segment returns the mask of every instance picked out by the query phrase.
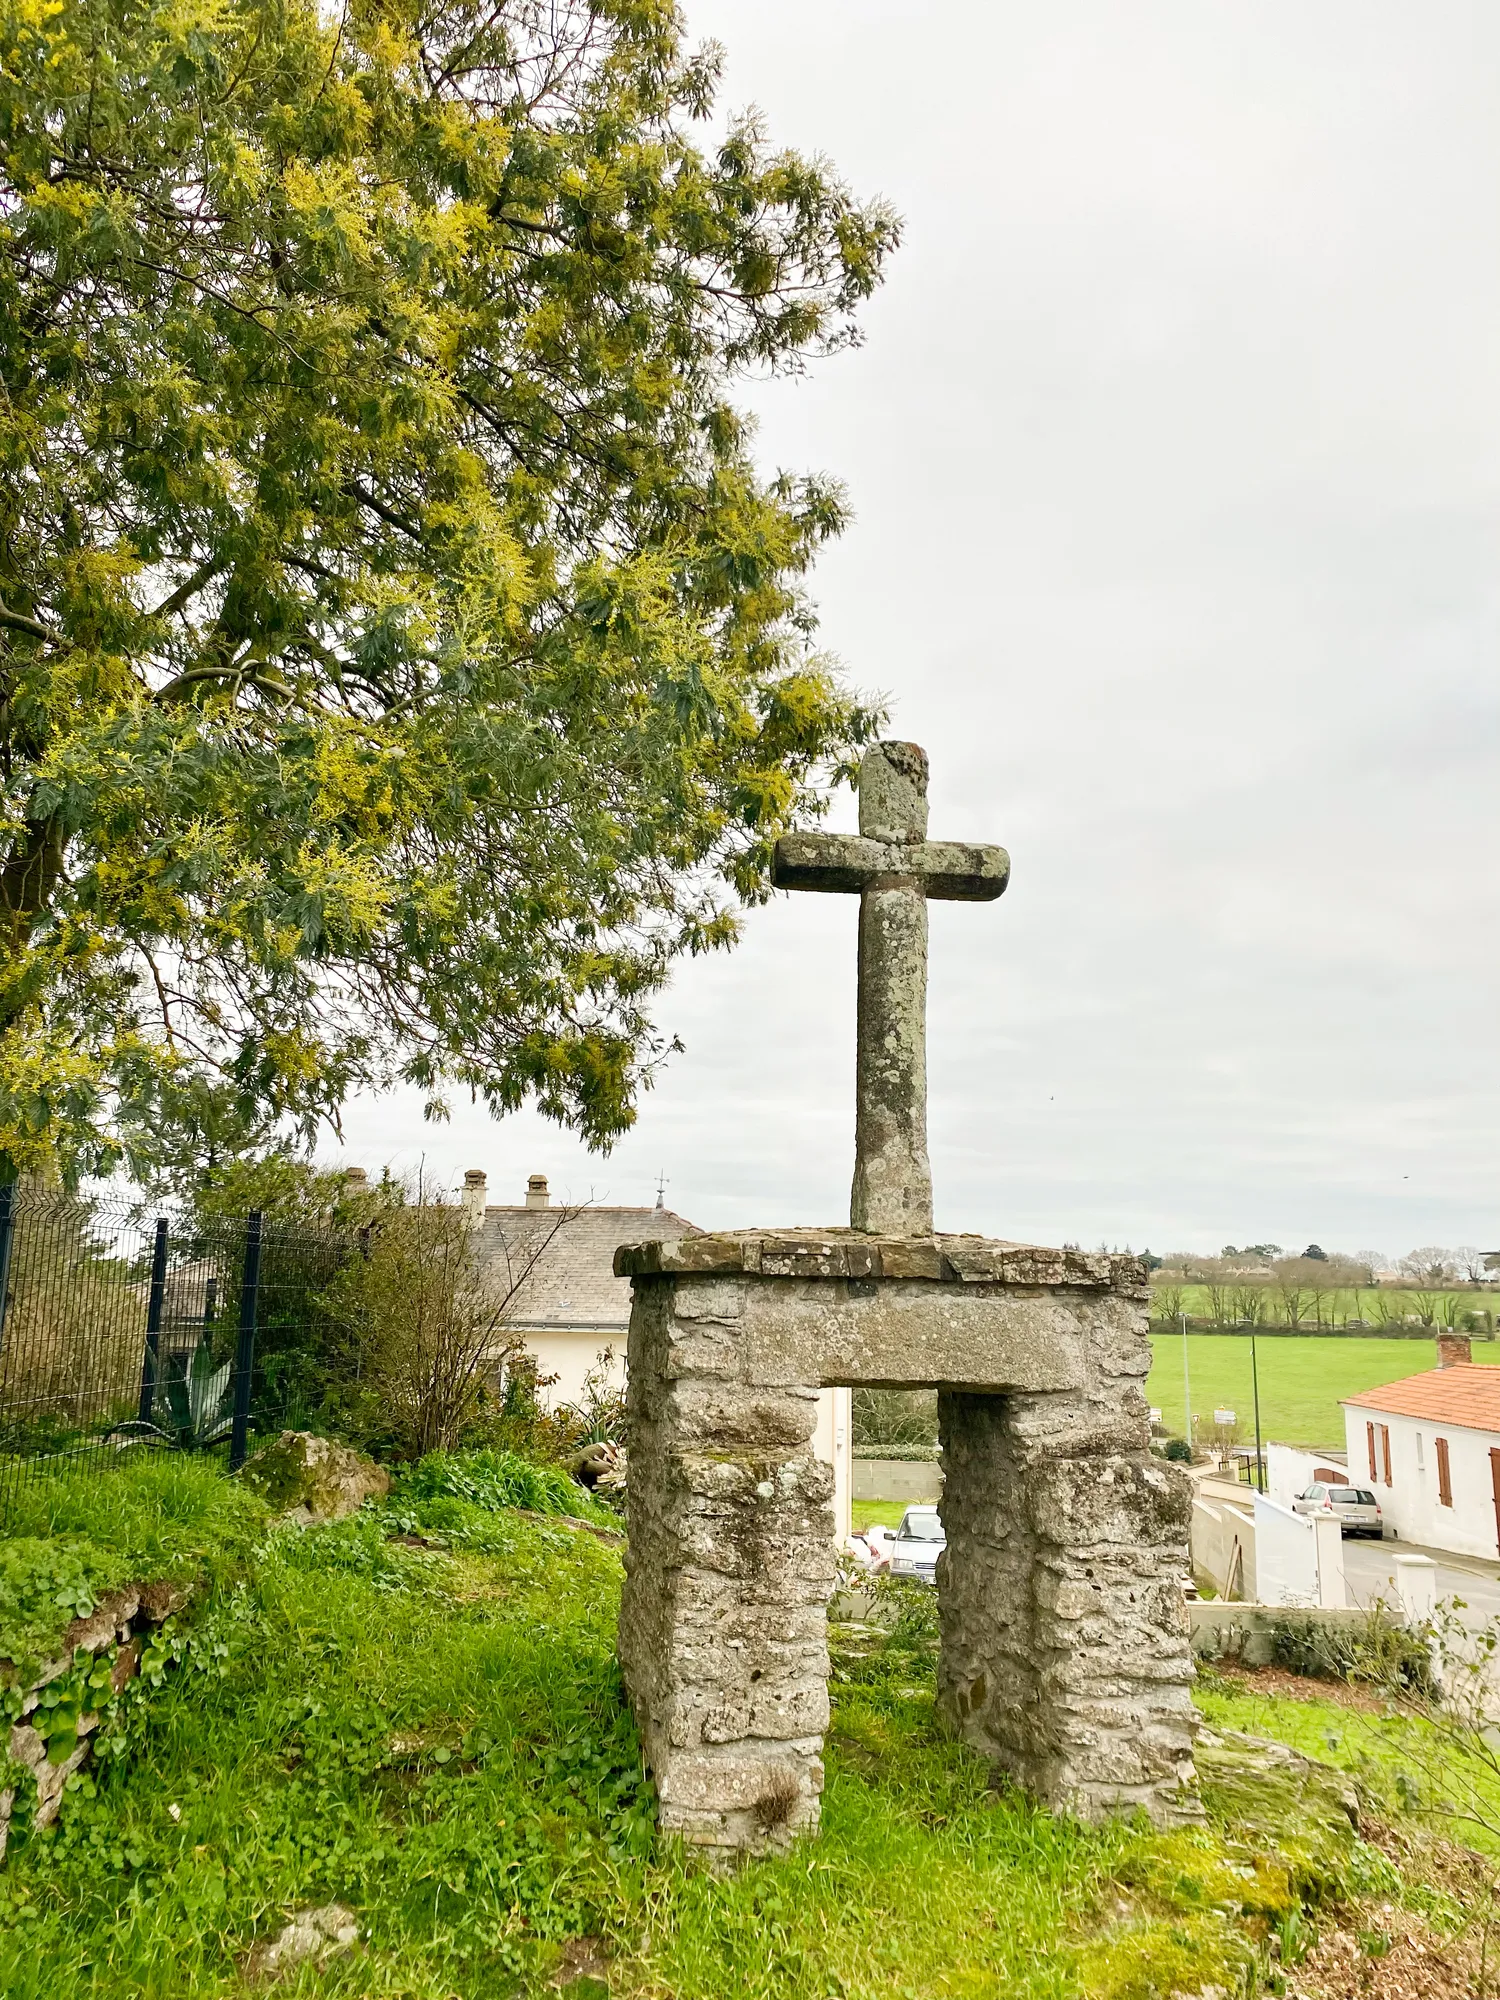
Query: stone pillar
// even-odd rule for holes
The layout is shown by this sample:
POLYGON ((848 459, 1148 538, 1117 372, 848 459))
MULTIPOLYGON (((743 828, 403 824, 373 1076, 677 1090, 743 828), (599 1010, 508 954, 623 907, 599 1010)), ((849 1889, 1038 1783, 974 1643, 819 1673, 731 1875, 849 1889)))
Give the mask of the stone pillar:
POLYGON ((1182 1584, 1191 1500, 1181 1471, 1148 1455, 1146 1407, 1138 1385, 1118 1385, 1108 1404, 1077 1394, 1001 1396, 948 1391, 938 1397, 946 1479, 941 1507, 948 1544, 938 1569, 941 1640, 939 1709, 956 1732, 1041 1801, 1089 1820, 1141 1806, 1160 1824, 1201 1818, 1191 1757, 1197 1719, 1189 1697, 1193 1672, 1182 1584))
POLYGON ((629 1541, 618 1647, 626 1686, 659 1795, 661 1828, 710 1848, 741 1849, 780 1845, 817 1822, 823 1773, 822 1738, 828 1720, 826 1606, 834 1581, 830 1471, 810 1449, 818 1405, 816 1388, 751 1385, 743 1335, 746 1277, 637 1279, 629 1339, 629 1541))

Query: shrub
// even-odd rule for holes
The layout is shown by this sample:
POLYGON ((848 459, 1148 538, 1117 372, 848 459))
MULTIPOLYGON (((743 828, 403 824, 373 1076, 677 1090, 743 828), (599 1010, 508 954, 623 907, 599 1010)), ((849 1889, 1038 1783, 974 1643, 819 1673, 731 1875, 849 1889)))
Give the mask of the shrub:
POLYGON ((391 1211, 368 1233, 364 1253, 343 1267, 324 1299, 346 1346, 343 1428, 370 1448, 414 1458, 434 1450, 451 1450, 464 1440, 491 1399, 505 1362, 521 1343, 504 1328, 505 1299, 498 1297, 478 1265, 468 1218, 459 1206, 420 1201, 391 1211))
POLYGON ((432 1451, 401 1475, 393 1499, 428 1499, 451 1496, 491 1510, 521 1508, 542 1514, 581 1515, 594 1506, 586 1492, 559 1469, 505 1451, 479 1450, 459 1453, 432 1451))
POLYGON ((1392 1624, 1377 1605, 1362 1624, 1306 1619, 1279 1619, 1272 1635, 1272 1661, 1286 1671, 1313 1678, 1378 1684, 1396 1693, 1415 1693, 1428 1698, 1436 1694, 1433 1663, 1426 1629, 1392 1624))

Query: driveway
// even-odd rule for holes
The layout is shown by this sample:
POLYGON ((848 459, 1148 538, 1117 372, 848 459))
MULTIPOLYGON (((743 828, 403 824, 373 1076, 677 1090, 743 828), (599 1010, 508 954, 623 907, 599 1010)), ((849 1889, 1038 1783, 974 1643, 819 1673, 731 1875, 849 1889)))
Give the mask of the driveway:
POLYGON ((1437 1594, 1439 1601, 1459 1596, 1466 1603, 1465 1623, 1479 1625, 1500 1617, 1500 1564, 1483 1564, 1478 1558, 1456 1557, 1403 1542, 1346 1539, 1343 1546, 1345 1571, 1352 1602, 1364 1609, 1379 1597, 1394 1605, 1398 1601, 1393 1565, 1396 1555, 1429 1555, 1438 1565, 1437 1594))

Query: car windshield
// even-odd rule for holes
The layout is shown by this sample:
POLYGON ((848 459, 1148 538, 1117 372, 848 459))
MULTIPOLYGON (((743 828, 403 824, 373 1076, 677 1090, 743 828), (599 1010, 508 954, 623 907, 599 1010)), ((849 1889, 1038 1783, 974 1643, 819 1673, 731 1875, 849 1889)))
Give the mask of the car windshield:
POLYGON ((900 1532, 903 1538, 921 1541, 941 1542, 945 1539, 938 1511, 935 1507, 909 1509, 904 1518, 900 1532))
POLYGON ((1348 1505, 1371 1506, 1375 1503, 1374 1494, 1368 1490, 1345 1487, 1332 1489, 1331 1497, 1335 1504, 1348 1505))

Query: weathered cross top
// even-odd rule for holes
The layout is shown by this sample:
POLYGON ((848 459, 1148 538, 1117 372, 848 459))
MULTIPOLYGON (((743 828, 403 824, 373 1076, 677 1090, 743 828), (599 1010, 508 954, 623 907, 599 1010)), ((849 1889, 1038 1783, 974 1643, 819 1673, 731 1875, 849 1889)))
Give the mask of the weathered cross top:
POLYGON ((774 850, 773 883, 782 888, 860 894, 856 1091, 856 1160, 851 1199, 851 1224, 857 1229, 885 1235, 919 1236, 933 1233, 931 1174, 927 1151, 925 1034, 928 898, 989 901, 1002 895, 1009 877, 1009 857, 999 846, 927 841, 927 758, 914 743, 888 742, 875 745, 862 760, 858 783, 859 835, 812 833, 785 835, 774 850))

